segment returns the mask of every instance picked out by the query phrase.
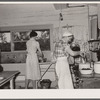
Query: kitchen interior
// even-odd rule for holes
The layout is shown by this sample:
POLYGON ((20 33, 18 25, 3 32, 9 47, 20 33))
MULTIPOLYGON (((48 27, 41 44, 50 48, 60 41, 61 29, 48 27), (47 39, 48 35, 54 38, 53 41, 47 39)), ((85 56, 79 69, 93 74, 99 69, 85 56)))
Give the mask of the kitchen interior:
MULTIPOLYGON (((26 43, 29 38, 30 31, 33 30, 37 32, 41 49, 43 53, 43 54, 42 58, 38 56, 40 67, 41 74, 42 76, 40 82, 37 82, 37 89, 41 88, 42 87, 40 83, 41 82, 45 80, 46 80, 51 83, 50 84, 50 88, 53 89, 57 89, 57 77, 55 71, 55 64, 52 63, 52 53, 54 49, 54 46, 59 40, 62 36, 63 31, 69 30, 68 31, 72 32, 75 38, 74 42, 80 46, 80 51, 83 52, 84 58, 74 57, 74 59, 73 63, 70 58, 69 61, 70 69, 71 73, 74 87, 74 89, 89 89, 93 88, 96 89, 100 88, 100 12, 99 7, 100 9, 100 4, 98 3, 70 3, 64 2, 62 3, 34 3, 26 4, 28 3, 4 4, 0 4, 0 85, 0 89, 24 89, 25 87, 25 74, 26 58, 27 54, 26 49, 26 43), (6 80, 7 76, 9 76, 9 72, 12 75, 6 80)), ((31 83, 30 85, 30 90, 31 88, 31 83)))

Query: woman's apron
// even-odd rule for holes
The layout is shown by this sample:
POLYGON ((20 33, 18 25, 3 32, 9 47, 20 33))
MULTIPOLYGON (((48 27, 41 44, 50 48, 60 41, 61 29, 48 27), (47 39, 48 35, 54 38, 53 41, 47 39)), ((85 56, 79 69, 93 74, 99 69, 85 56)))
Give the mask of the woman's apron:
POLYGON ((73 89, 74 88, 73 85, 71 74, 69 66, 67 57, 65 56, 63 57, 58 57, 57 60, 56 67, 56 71, 58 78, 58 85, 59 89, 73 89))

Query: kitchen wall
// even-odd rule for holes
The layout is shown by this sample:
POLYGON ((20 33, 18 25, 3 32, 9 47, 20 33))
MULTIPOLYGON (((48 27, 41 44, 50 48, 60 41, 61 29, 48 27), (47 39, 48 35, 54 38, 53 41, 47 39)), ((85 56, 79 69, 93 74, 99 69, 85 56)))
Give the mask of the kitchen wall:
POLYGON ((11 53, 2 53, 1 56, 1 63, 6 63, 4 64, 11 63, 25 63, 26 61, 26 53, 24 52, 19 52, 15 53, 17 52, 13 53, 9 52, 11 53))
MULTIPOLYGON (((59 39, 61 38, 63 31, 67 30, 62 28, 62 27, 68 24, 69 26, 73 26, 70 29, 70 31, 74 34, 76 39, 80 42, 82 42, 81 44, 86 41, 89 40, 88 17, 88 10, 87 6, 85 7, 80 7, 68 9, 63 9, 62 12, 63 17, 63 21, 59 22, 59 16, 60 10, 55 10, 53 7, 52 9, 48 11, 48 10, 37 12, 34 9, 32 12, 32 9, 27 11, 27 5, 22 6, 20 5, 9 5, 5 6, 5 8, 2 8, 3 4, 1 7, 2 10, 0 10, 0 28, 1 31, 7 30, 11 30, 15 31, 18 30, 22 30, 21 27, 25 28, 23 29, 25 30, 29 28, 26 27, 31 27, 30 29, 34 29, 34 26, 38 29, 40 25, 46 26, 47 25, 52 25, 51 40, 51 46, 53 51, 54 43, 59 39), (19 8, 22 8, 20 11, 19 8), (7 9, 8 6, 9 9, 7 9), (25 8, 26 10, 23 9, 25 8), (14 28, 15 27, 17 28, 14 28)), ((8 55, 14 59, 15 59, 17 58, 13 58, 14 55, 19 58, 16 59, 21 59, 23 59, 21 60, 20 60, 16 62, 21 62, 25 61, 25 54, 17 53, 11 53, 8 55), (24 55, 21 58, 20 56, 24 55), (16 55, 21 55, 19 56, 16 55)), ((44 52, 44 54, 50 61, 50 52, 51 54, 50 50, 47 54, 47 52, 44 52)), ((4 57, 6 58, 8 54, 2 54, 3 59, 4 57)), ((36 10, 38 10, 37 8, 36 10)), ((13 62, 12 60, 11 62, 13 62)), ((29 8, 29 5, 28 6, 29 8)), ((48 6, 49 8, 49 5, 48 6)))
MULTIPOLYGON (((19 64, 22 63, 26 63, 26 57, 27 53, 25 52, 20 51, 18 52, 10 52, 6 53, 8 52, 1 53, 1 63, 6 64, 13 63, 11 64, 16 63, 18 64, 19 62, 19 64)), ((50 58, 51 51, 43 51, 44 57, 45 59, 46 57, 48 63, 49 62, 51 61, 51 56, 50 58)))
MULTIPOLYGON (((58 10, 55 10, 55 8, 52 8, 52 9, 48 11, 48 9, 43 11, 42 10, 38 12, 37 10, 40 9, 38 8, 37 7, 36 11, 31 9, 32 10, 27 9, 29 8, 29 4, 28 7, 25 5, 12 5, 14 6, 10 5, 5 5, 4 7, 6 8, 2 8, 2 7, 1 5, 2 10, 0 10, 1 15, 0 20, 0 30, 4 30, 2 29, 6 27, 11 27, 18 26, 20 29, 20 26, 27 26, 25 27, 30 26, 37 25, 37 29, 38 27, 38 25, 43 25, 52 24, 53 26, 53 34, 55 37, 62 36, 60 35, 61 33, 61 29, 59 29, 59 27, 62 28, 61 27, 66 25, 68 24, 70 26, 74 26, 71 28, 74 28, 73 33, 73 34, 75 33, 79 34, 83 34, 83 32, 84 30, 84 37, 86 33, 87 35, 88 33, 88 10, 87 6, 85 7, 77 7, 73 8, 65 9, 62 10, 63 20, 59 26, 59 13, 62 11, 58 10), (79 31, 80 27, 82 28, 83 26, 83 30, 80 30, 79 31), (24 10, 25 9, 27 10, 24 10)), ((46 4, 46 8, 48 6, 49 8, 49 4, 47 6, 46 4)), ((30 6, 32 6, 31 4, 30 6)), ((55 41, 55 38, 54 39, 55 41)))
MULTIPOLYGON (((32 25, 24 26, 26 25, 22 26, 16 26, 2 27, 1 31, 2 30, 3 31, 7 30, 6 31, 10 30, 12 32, 27 31, 31 31, 32 29, 36 30, 41 29, 50 29, 50 49, 51 51, 42 51, 44 55, 44 58, 47 58, 47 61, 50 62, 51 60, 50 56, 52 49, 53 51, 53 38, 52 40, 53 36, 52 37, 53 29, 53 25, 49 24, 51 25, 47 24, 44 24, 46 25, 32 25)), ((1 63, 25 63, 26 61, 26 51, 13 51, 11 52, 2 52, 1 55, 1 63)))
MULTIPOLYGON (((11 26, 18 26, 29 25, 33 25, 50 24, 54 24, 54 27, 59 27, 59 13, 62 11, 58 10, 54 10, 56 9, 50 5, 52 4, 46 4, 41 7, 43 8, 40 8, 42 4, 41 3, 40 7, 38 8, 39 5, 33 4, 35 5, 27 5, 23 4, 18 5, 14 4, 16 5, 12 4, 14 5, 3 5, 1 6, 0 4, 0 9, 1 9, 0 11, 1 15, 0 20, 1 18, 0 23, 0 27, 11 26), (35 8, 32 6, 36 6, 38 7, 36 9, 32 9, 31 7, 35 8), (50 6, 50 10, 49 8, 50 6)), ((88 16, 87 9, 88 11, 87 6, 85 7, 77 7, 69 9, 64 9, 62 10, 63 20, 64 18, 63 23, 65 25, 67 24, 72 25, 82 25, 87 26, 87 14, 88 16)))

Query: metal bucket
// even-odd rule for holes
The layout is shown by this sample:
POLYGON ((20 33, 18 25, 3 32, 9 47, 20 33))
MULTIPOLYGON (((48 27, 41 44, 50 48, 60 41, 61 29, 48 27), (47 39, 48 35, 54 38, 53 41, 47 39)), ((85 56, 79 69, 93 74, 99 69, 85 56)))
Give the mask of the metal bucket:
POLYGON ((40 81, 41 89, 50 89, 51 85, 51 83, 52 83, 50 79, 42 79, 44 80, 40 81))
POLYGON ((79 65, 79 69, 88 68, 90 68, 90 63, 80 63, 79 65))

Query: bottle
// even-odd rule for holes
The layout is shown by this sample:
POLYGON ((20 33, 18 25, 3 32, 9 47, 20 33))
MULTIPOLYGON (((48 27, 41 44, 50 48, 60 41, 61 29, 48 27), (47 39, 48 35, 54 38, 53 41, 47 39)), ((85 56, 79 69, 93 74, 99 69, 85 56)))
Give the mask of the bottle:
POLYGON ((86 63, 85 60, 86 59, 82 57, 82 63, 86 63))
POLYGON ((84 53, 82 53, 81 58, 82 63, 86 63, 86 57, 84 53))

